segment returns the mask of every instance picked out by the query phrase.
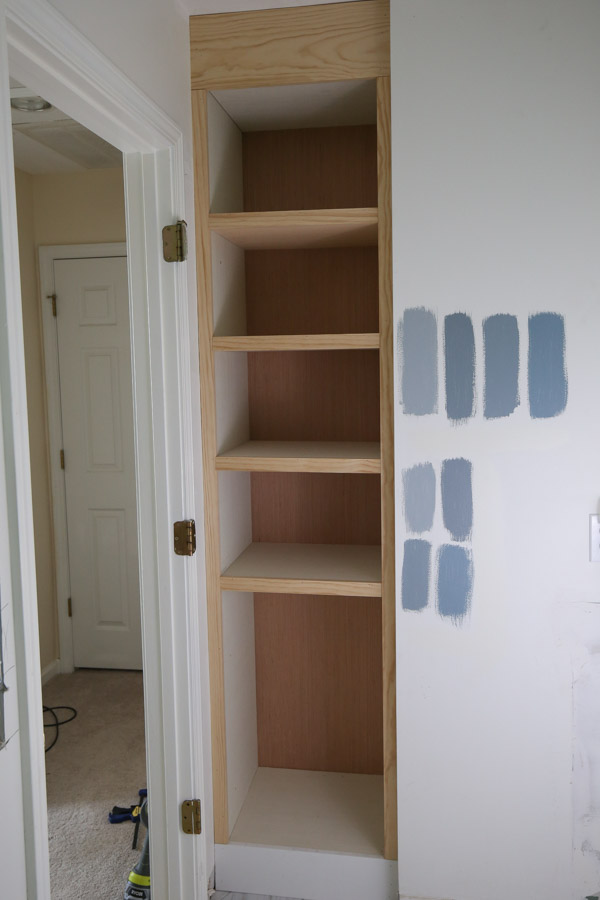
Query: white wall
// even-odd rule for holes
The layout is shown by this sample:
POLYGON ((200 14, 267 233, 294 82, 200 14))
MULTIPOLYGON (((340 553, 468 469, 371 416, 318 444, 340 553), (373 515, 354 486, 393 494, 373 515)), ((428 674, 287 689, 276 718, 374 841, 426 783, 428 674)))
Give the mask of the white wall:
MULTIPOLYGON (((473 461, 475 586, 470 617, 459 627, 440 619, 433 610, 398 613, 398 719, 399 727, 400 897, 459 900, 578 900, 600 888, 600 565, 588 563, 588 515, 599 509, 598 448, 600 439, 598 341, 600 330, 600 52, 600 4, 592 0, 392 0, 393 201, 395 314, 398 321, 404 307, 425 306, 439 315, 459 311, 472 313, 477 338, 478 382, 477 415, 465 425, 451 426, 443 413, 427 417, 404 416, 397 396, 397 472, 413 462, 463 456, 473 461), (521 406, 512 418, 484 422, 482 415, 481 320, 492 312, 518 313, 526 350, 526 315, 545 310, 563 312, 566 321, 569 400, 565 413, 554 419, 532 421, 527 414, 526 372, 521 371, 521 406)), ((398 550, 400 560, 404 525, 399 506, 398 550)))

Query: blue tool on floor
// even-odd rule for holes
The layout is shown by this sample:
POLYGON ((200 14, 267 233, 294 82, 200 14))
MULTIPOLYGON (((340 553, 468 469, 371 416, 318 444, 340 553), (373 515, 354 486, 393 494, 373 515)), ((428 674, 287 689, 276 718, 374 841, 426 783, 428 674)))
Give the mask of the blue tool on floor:
POLYGON ((108 819, 111 824, 121 823, 125 821, 131 821, 135 823, 134 835, 132 845, 132 849, 137 849, 137 841, 139 829, 141 807, 145 798, 147 797, 147 789, 140 789, 138 793, 140 798, 138 803, 126 808, 124 807, 114 806, 108 815, 108 819))

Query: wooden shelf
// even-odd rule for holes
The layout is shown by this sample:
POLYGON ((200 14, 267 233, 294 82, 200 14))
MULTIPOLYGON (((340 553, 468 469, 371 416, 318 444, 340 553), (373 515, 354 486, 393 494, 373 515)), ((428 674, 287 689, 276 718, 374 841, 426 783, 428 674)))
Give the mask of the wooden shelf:
POLYGON ((217 351, 250 351, 254 352, 267 351, 325 350, 378 349, 380 345, 379 333, 373 333, 367 334, 359 333, 357 334, 320 334, 298 335, 260 335, 218 336, 213 338, 213 349, 217 351))
POLYGON ((381 597, 381 546, 311 544, 295 544, 251 543, 221 576, 220 585, 222 590, 242 591, 264 593, 280 593, 381 597))
POLYGON ((259 767, 257 771, 231 836, 231 841, 236 843, 294 847, 324 851, 383 856, 383 776, 259 767))
POLYGON ((216 469, 226 471, 340 473, 380 474, 381 469, 379 442, 324 442, 302 441, 250 441, 232 449, 216 458, 216 469))
POLYGON ((359 246, 377 246, 378 228, 378 208, 350 209, 309 210, 264 212, 217 213, 209 215, 209 226, 211 230, 244 249, 287 249, 359 246))

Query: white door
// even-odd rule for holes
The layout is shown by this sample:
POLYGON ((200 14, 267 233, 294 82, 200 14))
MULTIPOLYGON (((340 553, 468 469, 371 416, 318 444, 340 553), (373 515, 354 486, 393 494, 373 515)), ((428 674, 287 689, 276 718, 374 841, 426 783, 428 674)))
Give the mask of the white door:
POLYGON ((140 669, 142 664, 132 392, 127 266, 126 257, 54 260, 65 477, 65 484, 74 656, 75 667, 140 669))

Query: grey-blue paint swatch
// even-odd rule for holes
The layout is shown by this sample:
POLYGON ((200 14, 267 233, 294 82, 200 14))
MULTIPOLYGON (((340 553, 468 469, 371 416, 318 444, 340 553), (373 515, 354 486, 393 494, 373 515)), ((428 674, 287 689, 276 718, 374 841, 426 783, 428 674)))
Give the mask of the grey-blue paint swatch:
POLYGON ((530 413, 533 418, 548 418, 558 415, 564 410, 567 400, 567 377, 565 363, 565 330, 563 317, 555 313, 539 313, 529 317, 529 343, 528 376, 530 413))
POLYGON ((454 540, 459 541, 467 540, 471 534, 473 518, 472 477, 472 467, 470 461, 462 458, 444 460, 441 473, 441 489, 443 518, 444 524, 454 540))
POLYGON ((470 605, 472 590, 473 574, 472 561, 469 553, 465 548, 455 545, 447 544, 440 547, 438 554, 437 603, 440 615, 459 620, 467 613, 470 605))
POLYGON ((404 554, 402 570, 402 609, 417 611, 424 609, 428 605, 431 556, 431 543, 418 539, 410 539, 404 542, 404 554))
POLYGON ((484 416, 489 419, 509 416, 515 409, 519 402, 518 384, 519 366, 519 332, 517 319, 514 315, 499 314, 491 316, 485 320, 483 325, 485 369, 484 416))
POLYGON ((403 471, 404 509, 406 526, 409 531, 416 533, 422 533, 432 529, 435 509, 436 477, 434 469, 431 463, 423 463, 403 471))
POLYGON ((457 421, 466 419, 473 415, 475 371, 475 348, 473 327, 471 318, 462 312, 445 316, 445 335, 444 348, 445 352, 446 406, 448 417, 457 421))
POLYGON ((405 414, 426 415, 437 412, 438 387, 438 363, 437 324, 435 316, 432 312, 423 308, 412 308, 406 310, 403 317, 402 336, 402 394, 405 414))

